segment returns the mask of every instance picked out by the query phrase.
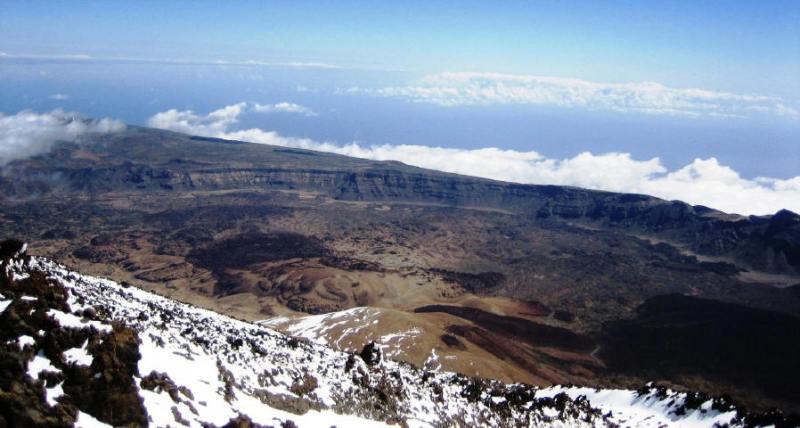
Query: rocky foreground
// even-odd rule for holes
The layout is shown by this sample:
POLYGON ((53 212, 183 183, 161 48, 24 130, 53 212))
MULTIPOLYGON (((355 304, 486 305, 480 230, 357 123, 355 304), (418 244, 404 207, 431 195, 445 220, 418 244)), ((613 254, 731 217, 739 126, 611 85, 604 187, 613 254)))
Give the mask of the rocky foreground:
POLYGON ((122 426, 337 427, 397 425, 411 427, 491 426, 768 426, 796 426, 799 421, 787 419, 779 411, 751 415, 728 400, 646 386, 638 391, 555 386, 541 389, 520 384, 509 385, 430 369, 424 370, 383 358, 380 346, 367 346, 358 354, 343 353, 305 340, 289 337, 257 324, 247 323, 110 281, 78 274, 50 260, 26 256, 23 243, 5 240, 0 251, 0 427, 122 426))

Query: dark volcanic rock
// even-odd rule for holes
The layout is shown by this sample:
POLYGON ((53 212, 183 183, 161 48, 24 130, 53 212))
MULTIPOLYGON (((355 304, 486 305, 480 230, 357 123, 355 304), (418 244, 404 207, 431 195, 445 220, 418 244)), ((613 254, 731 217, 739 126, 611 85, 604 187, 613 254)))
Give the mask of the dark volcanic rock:
POLYGON ((320 257, 328 254, 327 250, 318 239, 290 232, 276 232, 274 233, 252 233, 214 242, 206 247, 194 250, 187 257, 191 262, 213 271, 218 271, 230 268, 244 268, 251 265, 267 261, 284 260, 296 258, 307 258, 320 257))
MULTIPOLYGON (((14 260, 4 259, 0 265, 0 288, 4 296, 29 296, 35 300, 18 300, 0 314, 0 416, 9 426, 30 427, 65 427, 73 425, 79 410, 91 414, 99 420, 115 426, 147 426, 147 414, 134 382, 134 376, 138 374, 139 340, 135 331, 115 322, 111 333, 101 333, 93 328, 79 329, 64 329, 46 313, 51 309, 69 312, 66 288, 39 271, 31 271, 27 278, 15 279, 8 276, 5 263, 25 260, 25 256, 16 255, 14 260), (41 353, 52 362, 61 373, 41 373, 38 379, 31 379, 27 374, 26 366, 35 353, 41 353), (85 342, 93 360, 91 367, 65 364, 63 354, 66 349, 80 347, 85 342), (44 387, 51 388, 61 381, 65 395, 53 406, 46 402, 44 387), (21 349, 7 339, 23 335, 36 337, 33 344, 21 349)), ((19 254, 19 244, 8 248, 16 248, 19 254)))
POLYGON ((483 272, 477 273, 457 272, 441 269, 431 269, 430 271, 441 276, 444 281, 457 284, 469 291, 474 292, 484 292, 502 285, 506 281, 506 276, 499 272, 483 272))
POLYGON ((8 259, 21 256, 25 254, 26 245, 23 241, 16 239, 6 239, 0 243, 0 259, 8 259))
POLYGON ((285 232, 253 233, 240 235, 232 238, 214 242, 205 247, 194 249, 187 256, 187 260, 196 265, 209 270, 217 276, 218 283, 214 294, 221 295, 228 294, 235 291, 239 285, 237 278, 227 273, 226 269, 241 269, 259 263, 270 261, 320 257, 326 256, 329 252, 319 239, 295 233, 285 232))
POLYGON ((138 372, 137 364, 141 356, 138 349, 138 337, 135 331, 120 324, 114 324, 114 330, 110 335, 106 335, 93 352, 94 362, 89 373, 79 370, 68 370, 64 390, 76 403, 78 407, 102 421, 118 427, 127 424, 142 426, 147 425, 147 414, 133 378, 138 372))
POLYGON ((366 364, 370 366, 380 363, 382 356, 381 350, 373 341, 365 345, 359 355, 366 364))
POLYGON ((465 350, 466 347, 457 337, 450 334, 444 334, 440 336, 440 340, 446 345, 450 348, 454 348, 460 350, 465 350))
POLYGON ((655 378, 677 379, 681 376, 703 373, 706 377, 756 389, 769 396, 796 403, 800 402, 800 391, 796 387, 800 382, 800 373, 796 368, 796 362, 800 360, 800 318, 781 314, 681 295, 670 295, 651 298, 637 309, 637 318, 612 323, 604 329, 600 355, 612 370, 655 378))
POLYGON ((498 315, 475 308, 443 305, 430 305, 417 308, 413 311, 418 313, 433 312, 442 312, 451 314, 473 322, 479 326, 500 335, 512 337, 518 340, 522 340, 535 346, 552 346, 564 349, 581 352, 593 349, 595 345, 591 339, 563 328, 554 327, 515 317, 498 315))
POLYGON ((118 249, 108 246, 84 246, 74 250, 73 255, 77 258, 89 261, 95 263, 118 263, 125 259, 125 257, 118 249))
POLYGON ((574 321, 575 320, 575 316, 571 313, 569 311, 563 310, 556 310, 553 314, 553 318, 563 322, 570 323, 574 321))
POLYGON ((787 210, 781 210, 771 218, 763 235, 765 242, 765 246, 775 252, 776 256, 781 257, 785 260, 788 265, 795 268, 800 267, 800 215, 787 210))

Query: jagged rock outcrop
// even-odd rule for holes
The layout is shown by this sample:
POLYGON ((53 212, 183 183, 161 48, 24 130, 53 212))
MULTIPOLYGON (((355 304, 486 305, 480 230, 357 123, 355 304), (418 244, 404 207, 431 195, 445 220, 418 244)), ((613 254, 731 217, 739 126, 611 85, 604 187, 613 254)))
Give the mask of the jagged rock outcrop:
POLYGON ((383 426, 388 423, 403 426, 584 426, 589 427, 649 424, 678 426, 685 421, 704 427, 718 423, 733 426, 765 425, 788 426, 797 422, 776 411, 752 415, 727 400, 649 385, 638 391, 559 387, 542 389, 420 369, 376 357, 378 350, 374 345, 359 358, 303 341, 294 340, 263 327, 236 320, 106 280, 80 275, 52 262, 17 254, 0 260, 0 325, 0 423, 9 426, 71 426, 77 422, 119 426, 172 425, 250 427, 269 426, 383 426))

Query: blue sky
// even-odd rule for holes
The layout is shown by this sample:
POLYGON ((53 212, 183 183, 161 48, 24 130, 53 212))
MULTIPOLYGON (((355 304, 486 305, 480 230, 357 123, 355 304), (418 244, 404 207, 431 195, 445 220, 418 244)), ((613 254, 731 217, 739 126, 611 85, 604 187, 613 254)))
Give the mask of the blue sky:
POLYGON ((800 56, 800 2, 790 1, 640 1, 445 2, 297 1, 275 2, 153 2, 149 1, 43 2, 2 2, 4 12, 0 17, 0 39, 6 52, 36 54, 85 54, 101 57, 121 57, 242 60, 315 60, 347 65, 375 65, 424 72, 471 70, 565 76, 604 81, 656 81, 671 86, 686 86, 796 97, 800 96, 800 56))
POLYGON ((800 1, 433 2, 301 1, 271 2, 159 2, 143 1, 21 2, 0 0, 0 112, 8 118, 27 108, 43 115, 55 108, 142 125, 148 124, 190 132, 245 137, 263 142, 304 145, 368 157, 391 158, 439 169, 523 182, 550 182, 625 191, 647 192, 670 198, 683 195, 653 184, 655 179, 704 176, 691 168, 706 168, 704 187, 691 202, 703 203, 720 182, 732 183, 728 168, 742 181, 736 185, 788 189, 793 193, 774 193, 762 212, 780 205, 781 198, 800 198, 800 29, 800 1), (533 158, 524 173, 507 175, 508 168, 473 168, 469 157, 460 165, 426 163, 398 147, 412 145, 474 152, 489 147, 533 158), (641 170, 646 183, 625 187, 620 177, 600 176, 588 181, 560 170, 545 170, 541 158, 567 168, 584 152, 614 163, 620 153, 639 163, 617 167, 641 170), (243 104, 229 121, 215 122, 214 110, 243 104), (396 150, 361 152, 343 148, 354 143, 361 148, 388 145, 396 150), (242 134, 243 129, 273 132, 284 140, 260 134, 242 134), (179 115, 157 116, 174 109, 179 115))

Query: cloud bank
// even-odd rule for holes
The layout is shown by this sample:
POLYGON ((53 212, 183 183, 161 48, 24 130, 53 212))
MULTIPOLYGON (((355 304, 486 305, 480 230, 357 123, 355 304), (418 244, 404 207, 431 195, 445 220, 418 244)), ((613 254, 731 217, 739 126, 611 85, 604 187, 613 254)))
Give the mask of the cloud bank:
POLYGON ((226 106, 210 113, 206 115, 200 115, 195 113, 191 110, 182 110, 172 109, 158 113, 148 119, 147 125, 154 128, 166 129, 174 131, 196 135, 209 136, 215 136, 225 133, 230 127, 238 122, 238 117, 244 112, 247 107, 247 103, 243 102, 226 106))
POLYGON ((4 165, 13 160, 24 158, 47 152, 56 141, 73 141, 83 134, 117 132, 125 129, 125 125, 120 121, 107 118, 99 119, 84 119, 77 114, 60 110, 54 110, 48 113, 38 113, 26 110, 13 115, 5 115, 0 112, 0 165, 4 165))
POLYGON ((594 110, 701 117, 723 117, 776 116, 800 119, 800 111, 789 106, 781 99, 757 95, 748 95, 697 89, 687 89, 671 88, 658 83, 602 83, 576 79, 544 76, 470 72, 445 72, 424 77, 415 84, 374 89, 354 87, 342 92, 347 93, 359 93, 384 97, 394 97, 446 106, 493 104, 523 104, 594 110))
POLYGON ((238 118, 243 114, 248 112, 265 113, 274 113, 278 112, 302 114, 308 116, 316 116, 317 114, 308 108, 294 103, 284 102, 273 104, 255 104, 251 105, 245 102, 240 102, 219 109, 205 115, 198 114, 191 110, 182 110, 172 109, 155 114, 147 120, 147 125, 151 127, 170 130, 194 135, 215 136, 226 134, 232 126, 238 123, 238 118))
POLYGON ((261 113, 292 113, 301 114, 309 117, 318 116, 318 114, 312 110, 308 108, 298 104, 286 102, 281 102, 274 104, 260 104, 256 103, 253 107, 253 111, 261 113))
POLYGON ((425 168, 519 183, 568 185, 612 191, 648 194, 670 200, 681 200, 693 204, 701 204, 728 212, 743 214, 771 214, 785 207, 800 213, 800 176, 784 180, 765 177, 750 179, 743 177, 730 167, 720 164, 716 158, 698 159, 680 169, 668 170, 658 158, 638 160, 625 153, 596 154, 584 152, 567 159, 552 159, 533 151, 519 151, 494 148, 474 149, 462 149, 409 145, 377 145, 367 146, 355 143, 345 145, 302 138, 287 137, 257 128, 233 130, 239 115, 245 112, 244 103, 227 106, 203 116, 190 111, 171 110, 154 115, 148 122, 150 126, 198 135, 266 144, 323 151, 373 160, 394 160, 425 168))

